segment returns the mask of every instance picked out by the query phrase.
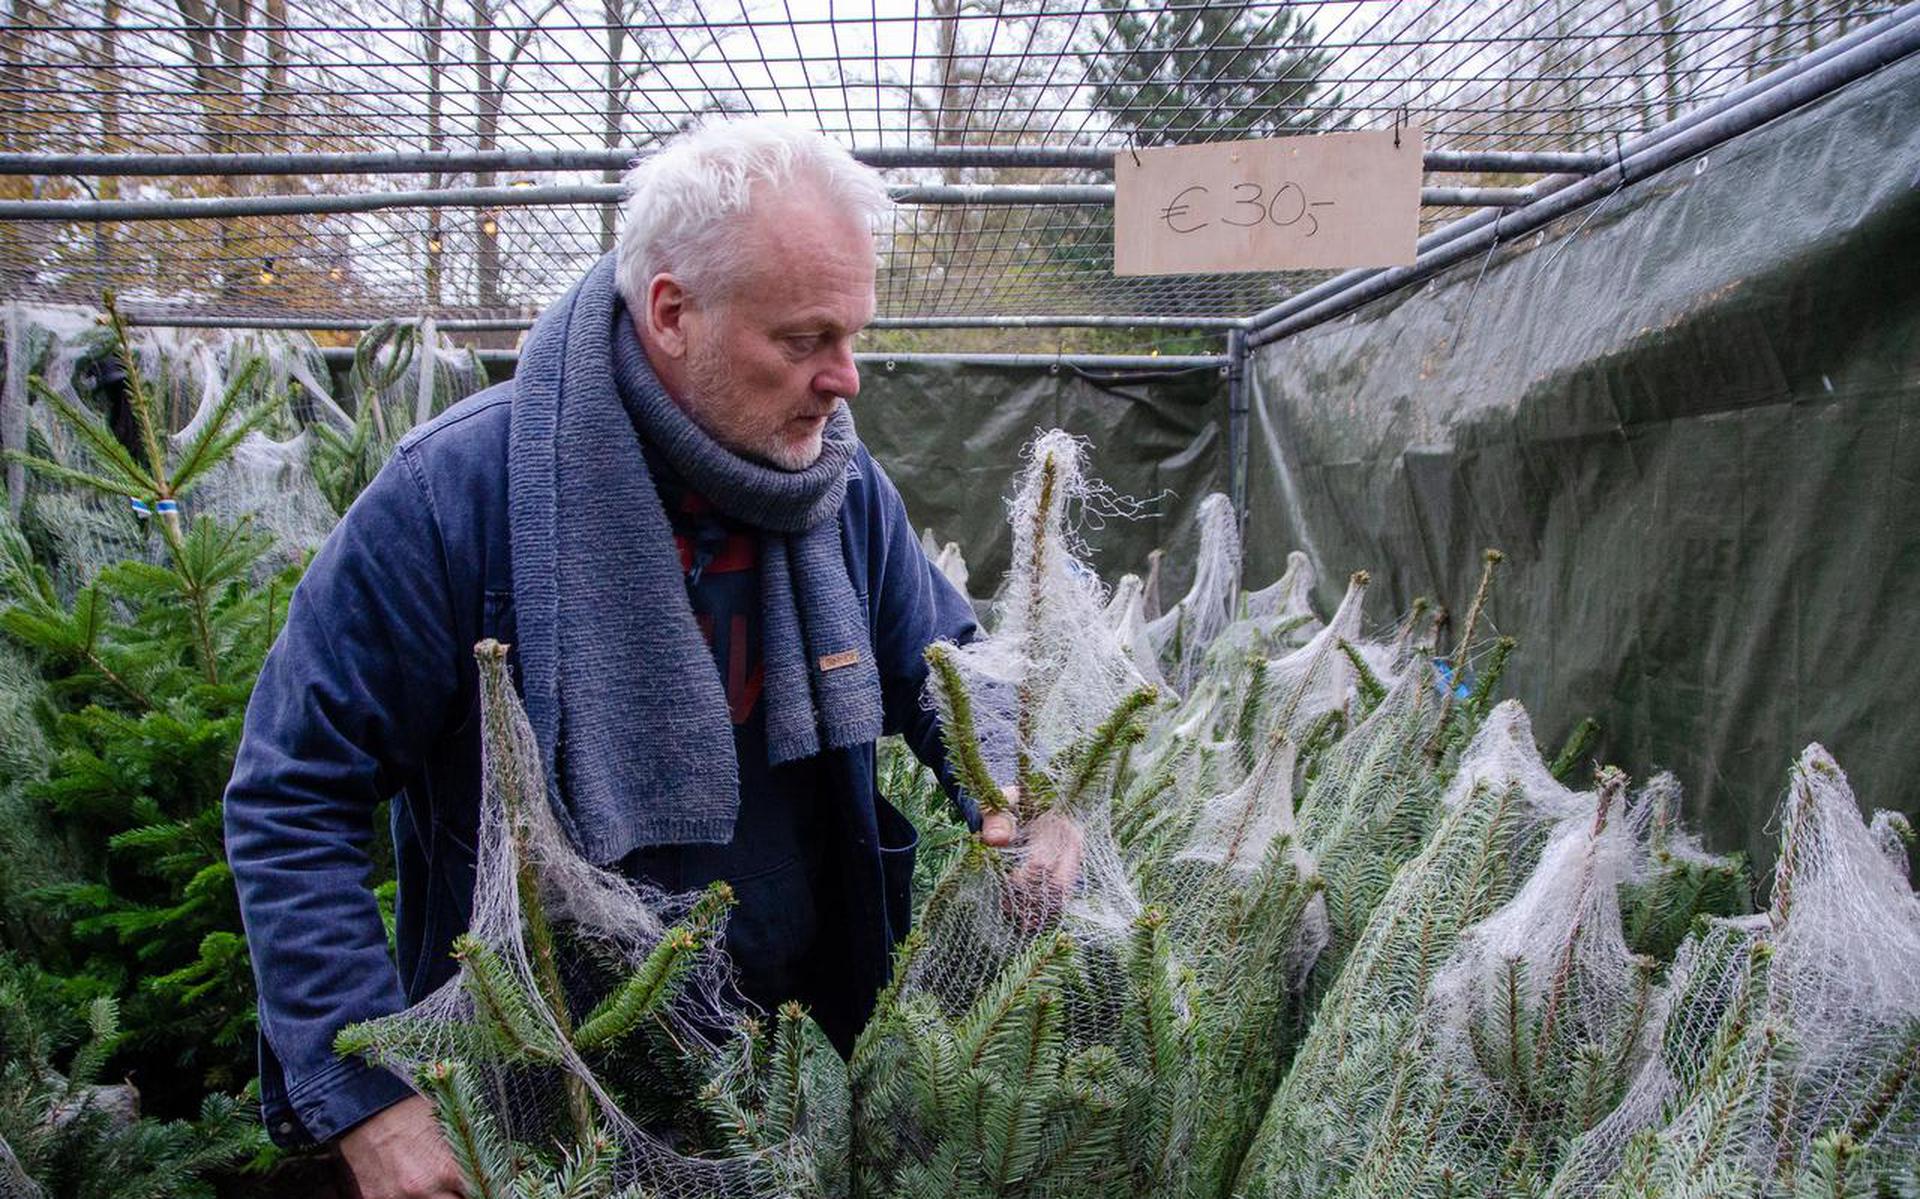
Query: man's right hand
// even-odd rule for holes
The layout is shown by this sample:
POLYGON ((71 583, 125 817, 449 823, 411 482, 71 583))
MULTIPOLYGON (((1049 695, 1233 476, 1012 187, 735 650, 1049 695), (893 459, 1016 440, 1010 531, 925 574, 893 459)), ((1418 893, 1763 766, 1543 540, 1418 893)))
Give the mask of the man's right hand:
POLYGON ((339 1138, 339 1147, 360 1199, 465 1199, 466 1192, 461 1173, 439 1127, 430 1102, 416 1094, 368 1118, 339 1138))

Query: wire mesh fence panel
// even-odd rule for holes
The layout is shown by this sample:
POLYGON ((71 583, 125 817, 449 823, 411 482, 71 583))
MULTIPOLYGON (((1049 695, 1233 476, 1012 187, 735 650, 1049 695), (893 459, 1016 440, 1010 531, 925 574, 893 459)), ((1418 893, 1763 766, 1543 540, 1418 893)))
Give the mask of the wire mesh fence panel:
MULTIPOLYGON (((986 9, 950 0, 619 0, 358 0, 322 6, 314 0, 14 0, 0 43, 0 285, 16 299, 87 301, 114 287, 137 320, 181 315, 366 320, 395 316, 523 320, 556 296, 616 239, 621 166, 691 123, 714 114, 781 114, 860 151, 900 187, 1086 186, 1111 182, 1101 156, 1139 146, 1420 124, 1430 151, 1579 152, 1604 165, 1625 140, 1664 124, 1897 9, 1864 0, 1474 0, 1137 3, 1133 0, 1009 0, 986 9), (160 220, 85 213, 31 220, 4 207, 21 201, 164 202, 183 200, 268 201, 281 212, 239 216, 163 207, 160 220)), ((1246 316, 1326 278, 1309 272, 1115 279, 1109 202, 986 203, 904 203, 881 236, 880 316, 891 319, 1090 315, 1207 318, 1246 316)), ((1515 187, 1543 174, 1539 162, 1471 174, 1430 175, 1429 184, 1515 187)), ((1471 210, 1436 202, 1422 219, 1425 232, 1471 210)))

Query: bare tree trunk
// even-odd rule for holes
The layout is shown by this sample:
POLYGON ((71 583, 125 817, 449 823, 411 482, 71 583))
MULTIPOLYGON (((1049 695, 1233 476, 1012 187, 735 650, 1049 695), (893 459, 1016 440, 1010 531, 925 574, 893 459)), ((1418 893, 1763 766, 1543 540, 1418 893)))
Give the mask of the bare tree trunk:
MULTIPOLYGON (((117 56, 118 42, 117 32, 121 14, 120 0, 104 0, 102 7, 102 25, 95 55, 95 88, 100 102, 100 153, 116 153, 122 149, 122 134, 117 56)), ((113 280, 115 227, 105 222, 97 222, 93 225, 97 275, 103 287, 113 280)), ((98 195, 103 200, 118 200, 121 195, 121 182, 118 176, 107 175, 98 180, 98 195)))
MULTIPOLYGON (((476 86, 476 149, 485 152, 497 149, 500 118, 504 97, 504 70, 496 73, 492 43, 492 12, 488 0, 473 0, 474 67, 476 86)), ((497 216, 492 211, 481 208, 474 213, 478 302, 482 307, 493 308, 501 303, 501 258, 497 216)), ((497 173, 491 170, 476 171, 474 182, 477 187, 491 187, 497 184, 497 173)))
MULTIPOLYGON (((607 29, 607 59, 603 108, 603 145, 609 150, 619 149, 624 139, 625 96, 623 89, 626 74, 623 62, 627 38, 625 22, 624 0, 603 0, 603 14, 607 29)), ((616 245, 619 211, 618 205, 602 206, 600 217, 600 247, 603 254, 612 251, 616 245)), ((614 167, 603 170, 603 182, 618 182, 622 173, 614 167)))
POLYGON ((35 6, 31 0, 10 0, 9 20, 0 32, 0 105, 4 105, 5 128, 0 128, 0 146, 17 151, 30 151, 35 149, 30 109, 27 96, 25 62, 28 50, 28 31, 31 26, 35 6))
MULTIPOLYGON (((217 10, 202 0, 174 0, 183 20, 194 69, 195 83, 205 121, 205 145, 210 153, 228 153, 233 147, 236 133, 235 118, 242 96, 244 79, 241 66, 250 14, 250 0, 216 0, 217 10)), ((240 279, 251 273, 235 260, 233 223, 220 222, 215 251, 224 293, 232 291, 240 279)), ((219 176, 213 184, 216 194, 236 195, 236 176, 219 176)))
MULTIPOLYGON (((266 39, 266 72, 259 99, 256 136, 275 147, 288 148, 293 136, 293 100, 289 74, 288 22, 286 0, 265 0, 264 19, 264 35, 266 39)), ((271 176, 269 186, 273 192, 283 194, 292 192, 294 182, 289 176, 271 176)))
POLYGON ((1678 0, 1658 0, 1657 9, 1661 43, 1665 121, 1672 122, 1680 116, 1687 90, 1685 74, 1685 49, 1678 0))
MULTIPOLYGON (((442 36, 445 20, 444 0, 424 0, 422 13, 427 89, 427 106, 428 150, 435 153, 445 151, 446 142, 442 111, 443 100, 442 36)), ((430 208, 427 212, 425 287, 426 301, 429 308, 437 311, 443 304, 443 244, 442 209, 430 208)), ((436 168, 428 174, 428 190, 438 190, 445 185, 444 174, 436 168)))
MULTIPOLYGON (((938 74, 932 117, 933 144, 937 146, 958 145, 965 141, 964 121, 966 86, 965 70, 959 64, 959 16, 962 0, 931 0, 932 14, 936 20, 935 52, 938 74)), ((958 206, 943 206, 934 208, 932 216, 935 261, 943 265, 955 262, 960 257, 964 215, 958 206)), ((947 185, 957 184, 961 178, 960 169, 948 166, 941 169, 942 182, 947 185)))
POLYGON ((183 20, 183 30, 195 68, 195 80, 206 122, 204 133, 208 152, 220 151, 220 126, 217 120, 213 96, 217 81, 213 43, 214 17, 204 0, 174 0, 183 20))

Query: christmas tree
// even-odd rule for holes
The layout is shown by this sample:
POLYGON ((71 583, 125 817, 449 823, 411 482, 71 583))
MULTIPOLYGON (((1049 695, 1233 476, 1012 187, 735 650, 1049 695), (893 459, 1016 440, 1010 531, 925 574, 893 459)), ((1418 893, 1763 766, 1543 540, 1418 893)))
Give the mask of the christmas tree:
POLYGON ((731 889, 719 882, 697 896, 668 896, 578 857, 550 811, 531 730, 508 676, 507 647, 487 641, 475 648, 481 676, 484 778, 473 920, 452 948, 460 970, 442 989, 402 1013, 343 1029, 335 1047, 397 1070, 431 1100, 472 1195, 530 1197, 839 1195, 846 1187, 847 1100, 844 1065, 809 1017, 789 1004, 768 1025, 749 1017, 730 987, 722 942, 731 889))

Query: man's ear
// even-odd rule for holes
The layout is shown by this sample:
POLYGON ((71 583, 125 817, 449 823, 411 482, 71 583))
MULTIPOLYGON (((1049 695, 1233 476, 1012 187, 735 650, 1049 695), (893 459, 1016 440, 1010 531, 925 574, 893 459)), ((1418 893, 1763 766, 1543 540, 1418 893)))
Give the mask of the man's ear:
POLYGON ((644 320, 651 341, 663 352, 676 360, 686 353, 687 339, 684 323, 689 307, 688 295, 682 285, 668 272, 653 277, 648 286, 644 320))

